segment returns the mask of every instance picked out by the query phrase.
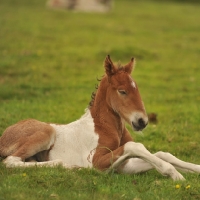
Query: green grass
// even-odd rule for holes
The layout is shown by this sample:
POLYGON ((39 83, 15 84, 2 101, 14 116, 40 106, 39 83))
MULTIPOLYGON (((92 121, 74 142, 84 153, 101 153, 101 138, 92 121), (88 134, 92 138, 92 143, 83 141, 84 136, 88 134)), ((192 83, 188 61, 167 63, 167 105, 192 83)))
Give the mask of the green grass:
MULTIPOLYGON (((157 126, 150 124, 143 132, 143 136, 132 132, 134 140, 142 143, 153 153, 160 150, 168 151, 184 160, 200 164, 200 77, 199 59, 200 49, 199 31, 200 4, 184 3, 169 1, 142 1, 116 0, 113 11, 107 14, 89 13, 78 13, 45 9, 46 1, 36 0, 29 1, 23 0, 2 0, 0 4, 0 122, 0 134, 10 125, 22 119, 29 118, 35 118, 42 121, 60 123, 68 123, 80 117, 89 103, 91 94, 95 87, 97 77, 101 77, 104 72, 102 63, 106 55, 110 54, 112 59, 124 63, 128 62, 133 55, 137 59, 137 65, 133 75, 138 84, 148 113, 155 112, 158 116, 158 122, 157 126)), ((21 199, 126 199, 134 200, 178 199, 200 199, 200 176, 196 174, 184 174, 186 182, 174 182, 168 178, 162 176, 154 170, 143 174, 135 175, 109 174, 87 169, 75 170, 66 170, 59 167, 54 169, 48 168, 8 169, 0 162, 0 200, 21 199), (175 188, 176 184, 182 185, 179 189, 175 188), (191 188, 186 189, 189 184, 191 188)))

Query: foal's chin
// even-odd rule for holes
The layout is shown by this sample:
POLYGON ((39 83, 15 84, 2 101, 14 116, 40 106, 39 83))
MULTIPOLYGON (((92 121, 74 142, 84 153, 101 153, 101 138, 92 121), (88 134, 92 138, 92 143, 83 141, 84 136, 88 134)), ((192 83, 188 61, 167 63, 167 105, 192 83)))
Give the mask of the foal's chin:
POLYGON ((148 124, 148 120, 147 120, 144 118, 140 118, 136 121, 132 121, 131 124, 134 131, 142 131, 148 124))
POLYGON ((141 131, 145 128, 143 127, 141 127, 137 126, 132 122, 131 127, 132 125, 133 130, 137 132, 141 131))

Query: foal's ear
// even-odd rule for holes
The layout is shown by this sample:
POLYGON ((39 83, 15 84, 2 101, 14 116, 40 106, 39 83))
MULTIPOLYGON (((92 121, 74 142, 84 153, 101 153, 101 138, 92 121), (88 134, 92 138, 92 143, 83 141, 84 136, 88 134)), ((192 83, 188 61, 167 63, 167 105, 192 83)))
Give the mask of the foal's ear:
POLYGON ((112 61, 109 54, 108 56, 107 54, 106 60, 105 58, 104 64, 105 70, 107 75, 109 76, 113 75, 116 71, 116 68, 112 61))
POLYGON ((128 73, 131 74, 131 72, 132 72, 134 68, 135 62, 134 58, 131 58, 131 61, 127 64, 124 66, 124 70, 128 73))

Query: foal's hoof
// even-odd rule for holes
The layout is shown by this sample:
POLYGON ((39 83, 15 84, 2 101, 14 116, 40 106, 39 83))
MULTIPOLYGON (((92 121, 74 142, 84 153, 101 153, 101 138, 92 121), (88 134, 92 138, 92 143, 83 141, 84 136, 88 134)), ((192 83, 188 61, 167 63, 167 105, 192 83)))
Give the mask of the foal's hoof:
POLYGON ((182 175, 182 173, 181 175, 178 171, 177 173, 172 175, 171 178, 175 181, 185 181, 185 179, 182 175))
POLYGON ((10 156, 7 157, 7 158, 3 160, 3 162, 6 166, 8 168, 16 167, 17 163, 19 165, 24 163, 22 162, 20 157, 10 156))

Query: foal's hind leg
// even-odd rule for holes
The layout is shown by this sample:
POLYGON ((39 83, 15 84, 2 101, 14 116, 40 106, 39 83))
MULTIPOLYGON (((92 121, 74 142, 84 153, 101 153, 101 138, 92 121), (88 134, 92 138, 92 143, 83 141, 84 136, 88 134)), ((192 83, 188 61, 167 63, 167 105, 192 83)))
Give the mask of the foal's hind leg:
POLYGON ((37 165, 38 166, 42 166, 46 165, 50 166, 58 164, 61 164, 62 162, 57 160, 53 161, 41 162, 24 162, 25 160, 30 158, 33 157, 40 152, 47 150, 51 150, 50 149, 53 145, 55 141, 55 133, 53 129, 52 130, 51 132, 47 131, 48 132, 42 131, 38 131, 29 136, 22 139, 22 137, 20 143, 20 147, 15 150, 12 154, 7 157, 4 161, 7 167, 25 167, 37 165))
POLYGON ((50 147, 54 144, 55 138, 54 133, 50 133, 39 131, 36 132, 30 136, 26 138, 25 137, 23 143, 12 155, 12 156, 19 157, 23 160, 24 160, 38 153, 39 152, 50 149, 50 147))

